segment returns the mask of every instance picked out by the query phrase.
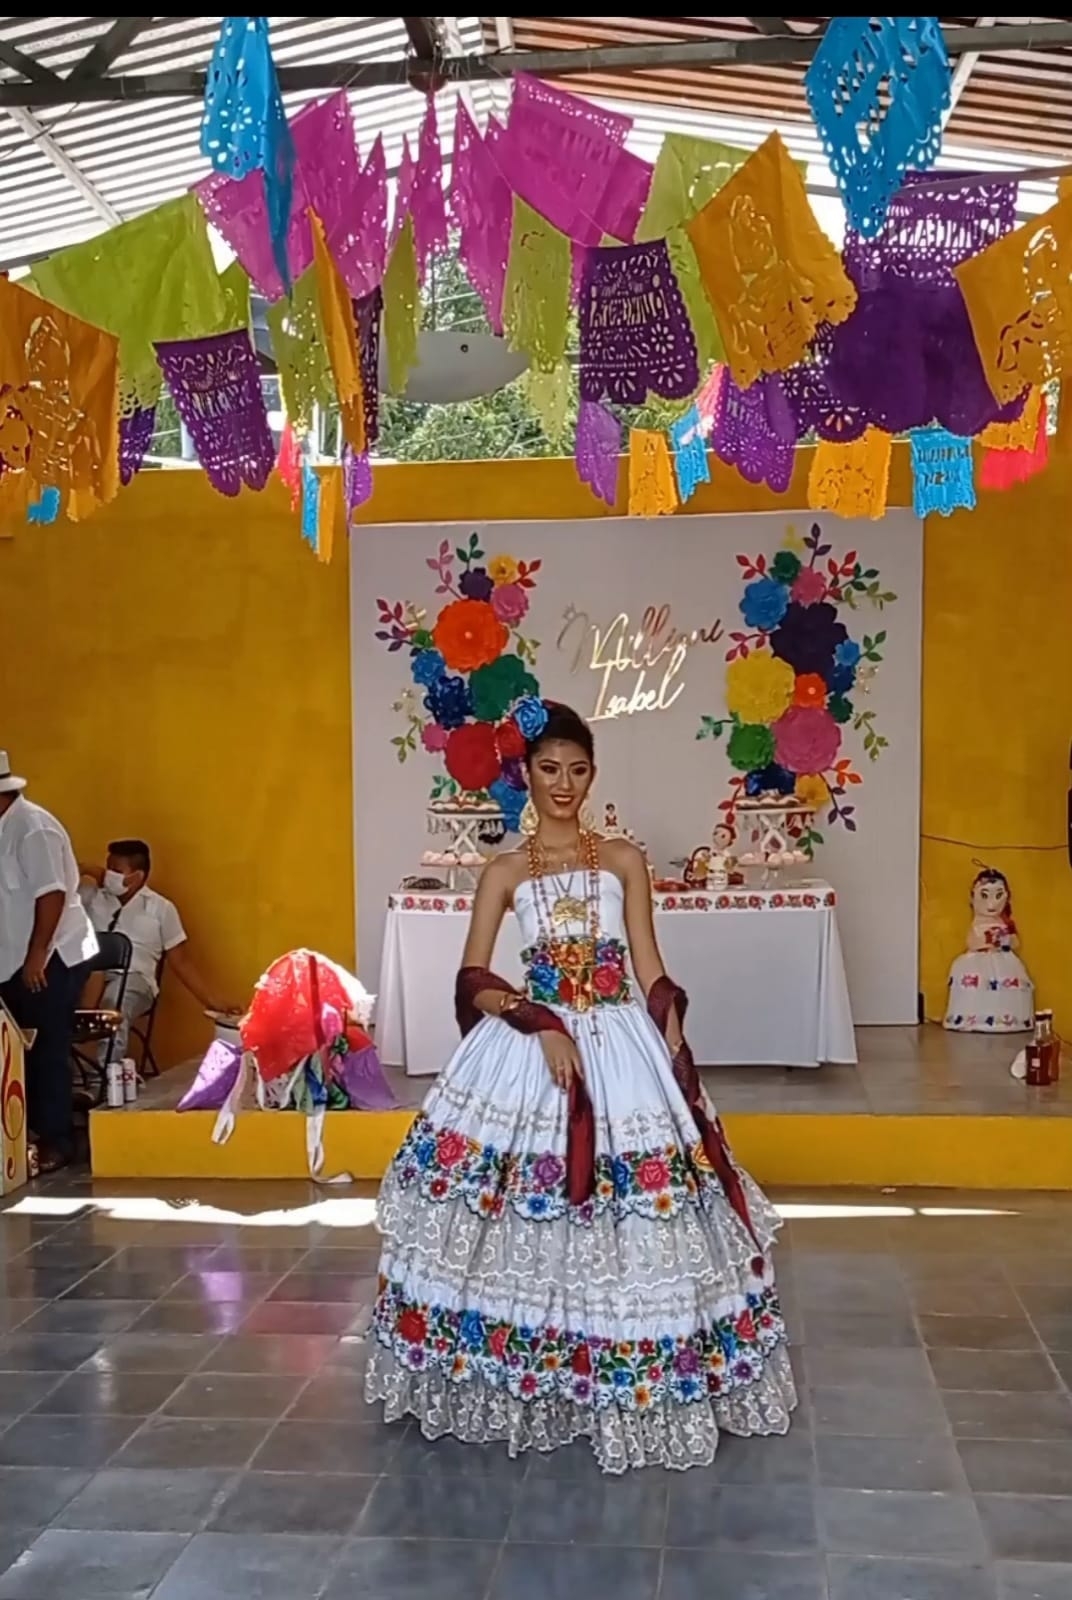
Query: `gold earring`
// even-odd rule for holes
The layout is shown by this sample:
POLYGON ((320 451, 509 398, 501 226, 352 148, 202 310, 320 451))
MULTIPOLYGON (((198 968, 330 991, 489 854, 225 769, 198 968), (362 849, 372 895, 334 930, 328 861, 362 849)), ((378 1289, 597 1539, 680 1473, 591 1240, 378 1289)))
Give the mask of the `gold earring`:
POLYGON ((579 826, 582 832, 593 833, 597 831, 597 818, 587 803, 582 807, 578 817, 579 826))
POLYGON ((530 796, 523 808, 520 819, 520 832, 529 838, 537 833, 539 825, 539 815, 530 796))

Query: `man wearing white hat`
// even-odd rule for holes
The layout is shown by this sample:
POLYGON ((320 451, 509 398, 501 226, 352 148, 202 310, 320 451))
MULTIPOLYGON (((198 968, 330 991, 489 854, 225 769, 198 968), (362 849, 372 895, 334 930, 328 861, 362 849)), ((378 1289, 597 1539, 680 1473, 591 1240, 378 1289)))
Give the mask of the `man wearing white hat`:
POLYGON ((97 939, 79 895, 79 872, 67 832, 51 814, 22 796, 27 780, 12 773, 6 751, 0 751, 0 995, 21 1028, 37 1033, 27 1061, 28 1121, 37 1139, 41 1171, 53 1171, 67 1163, 71 1156, 72 1114, 70 1053, 73 1017, 90 962, 99 949, 97 939))

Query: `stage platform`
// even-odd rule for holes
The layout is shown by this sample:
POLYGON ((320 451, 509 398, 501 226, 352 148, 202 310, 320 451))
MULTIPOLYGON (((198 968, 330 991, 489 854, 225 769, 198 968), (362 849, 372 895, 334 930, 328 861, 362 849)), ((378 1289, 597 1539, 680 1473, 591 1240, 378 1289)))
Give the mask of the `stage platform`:
MULTIPOLYGON (((1010 1077, 1008 1068, 1022 1040, 950 1035, 932 1026, 919 1028, 870 1028, 857 1030, 860 1065, 791 1070, 759 1067, 703 1069, 739 1160, 765 1185, 900 1186, 998 1190, 1059 1190, 1072 1188, 1072 1062, 1065 1082, 1046 1090, 1030 1090, 1010 1077)), ((215 1113, 175 1111, 197 1067, 191 1062, 151 1082, 134 1108, 93 1111, 90 1120, 92 1167, 95 1178, 165 1179, 202 1178, 266 1179, 307 1177, 304 1117, 296 1113, 242 1112, 230 1142, 220 1147, 210 1142, 215 1113)), ((381 1177, 430 1081, 390 1074, 404 1109, 393 1112, 328 1114, 325 1124, 325 1162, 322 1178, 375 1179, 381 1177)))

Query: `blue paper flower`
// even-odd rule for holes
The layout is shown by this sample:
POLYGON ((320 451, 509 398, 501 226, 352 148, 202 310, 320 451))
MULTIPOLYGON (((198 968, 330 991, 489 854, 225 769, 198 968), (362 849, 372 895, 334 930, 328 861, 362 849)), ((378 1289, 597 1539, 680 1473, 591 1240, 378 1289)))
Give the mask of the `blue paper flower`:
POLYGON ((842 666, 855 667, 859 662, 861 655, 861 646, 855 641, 850 638, 842 641, 835 649, 834 658, 837 665, 842 666))
POLYGON ((770 763, 768 766, 748 774, 746 778, 746 792, 750 798, 766 793, 785 795, 791 794, 795 787, 795 775, 776 763, 770 763))
POLYGON ((548 719, 548 712, 542 700, 534 696, 525 696, 515 707, 513 715, 519 729, 526 740, 532 740, 538 737, 546 726, 548 719))
POLYGON ((834 665, 823 674, 830 690, 833 695, 844 695, 853 688, 856 675, 854 667, 846 665, 834 665))
POLYGON ((462 677, 444 675, 430 686, 424 700, 425 707, 439 726, 448 731, 462 726, 471 714, 472 706, 468 685, 462 677))
POLYGON ((747 628, 770 632, 782 621, 789 604, 789 592, 787 586, 772 577, 763 577, 754 580, 746 586, 740 604, 741 612, 747 628))
POLYGON ((414 682, 425 687, 430 687, 441 679, 445 673, 445 662, 439 651, 429 648, 417 651, 412 658, 411 669, 414 682))
POLYGON ((518 832, 521 815, 527 800, 527 791, 520 789, 500 777, 489 786, 489 795, 501 808, 505 825, 508 832, 518 832))

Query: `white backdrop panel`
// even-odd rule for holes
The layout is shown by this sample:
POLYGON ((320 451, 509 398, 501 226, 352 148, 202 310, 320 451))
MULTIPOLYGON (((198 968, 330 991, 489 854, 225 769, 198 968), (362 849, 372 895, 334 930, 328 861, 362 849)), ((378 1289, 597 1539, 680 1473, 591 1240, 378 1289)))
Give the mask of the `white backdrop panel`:
MULTIPOLYGON (((855 1020, 864 1024, 915 1022, 917 1006, 919 793, 922 524, 907 511, 892 511, 878 524, 823 518, 823 535, 839 556, 852 549, 898 598, 881 615, 868 605, 839 612, 855 639, 885 628, 884 658, 865 697, 852 693, 857 707, 872 710, 889 747, 875 764, 865 758, 861 735, 847 727, 841 754, 850 757, 865 780, 850 791, 859 827, 854 834, 818 821, 827 843, 817 853, 817 871, 835 885, 855 1020)), ((593 716, 605 675, 589 665, 592 641, 584 620, 605 631, 624 612, 635 634, 648 608, 670 607, 670 625, 682 632, 742 629, 739 605, 745 581, 737 554, 775 556, 791 523, 803 535, 814 519, 804 512, 664 518, 476 524, 483 550, 543 562, 523 631, 541 642, 537 670, 543 693, 593 716), (572 612, 581 614, 561 638, 565 617, 572 612)), ((351 537, 351 640, 358 949, 363 980, 374 985, 379 967, 386 897, 405 873, 415 872, 428 841, 423 822, 430 784, 442 761, 421 751, 401 765, 390 742, 402 721, 390 708, 408 681, 408 655, 390 654, 376 638, 378 596, 436 608, 435 577, 424 564, 444 537, 463 543, 473 526, 426 524, 357 527, 351 537)), ((718 800, 726 795, 731 772, 723 744, 695 738, 702 714, 723 715, 726 638, 693 644, 663 690, 669 706, 597 720, 598 806, 613 799, 622 821, 646 841, 658 871, 709 837, 718 800)), ((654 667, 610 669, 606 692, 627 702, 659 688, 671 657, 667 653, 654 667)))

